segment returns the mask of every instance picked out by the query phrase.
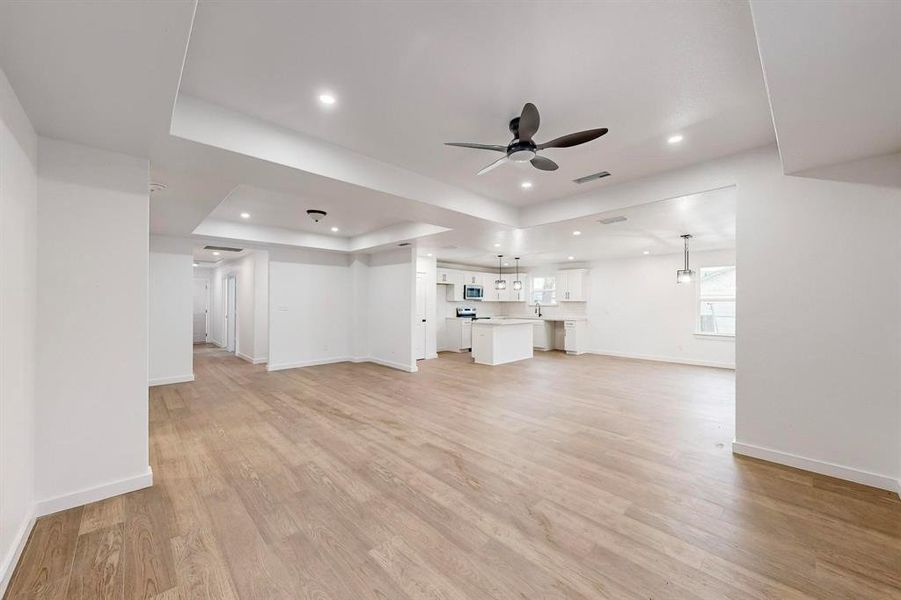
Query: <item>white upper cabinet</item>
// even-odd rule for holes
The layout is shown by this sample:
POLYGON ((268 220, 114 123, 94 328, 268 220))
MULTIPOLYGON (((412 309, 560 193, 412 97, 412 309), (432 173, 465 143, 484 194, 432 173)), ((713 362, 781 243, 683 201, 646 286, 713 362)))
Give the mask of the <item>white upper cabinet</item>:
POLYGON ((556 277, 556 298, 558 302, 583 302, 587 300, 587 269, 570 269, 558 271, 556 277))
POLYGON ((523 288, 519 290, 513 290, 513 283, 516 278, 516 273, 503 273, 502 277, 507 283, 505 290, 495 290, 495 282, 499 275, 495 272, 480 272, 443 268, 437 268, 437 283, 442 284, 447 284, 446 295, 447 301, 463 302, 463 285, 479 285, 483 287, 483 301, 506 302, 523 302, 527 300, 528 294, 528 276, 524 273, 520 273, 520 279, 523 283, 523 288))

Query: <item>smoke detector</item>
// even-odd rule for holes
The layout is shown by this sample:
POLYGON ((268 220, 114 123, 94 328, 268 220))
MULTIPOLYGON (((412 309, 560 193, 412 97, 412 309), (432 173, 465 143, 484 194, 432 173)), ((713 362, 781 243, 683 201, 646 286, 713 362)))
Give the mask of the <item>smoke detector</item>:
POLYGON ((310 209, 306 211, 306 212, 311 219, 316 223, 318 223, 324 219, 327 214, 325 211, 317 209, 310 209))

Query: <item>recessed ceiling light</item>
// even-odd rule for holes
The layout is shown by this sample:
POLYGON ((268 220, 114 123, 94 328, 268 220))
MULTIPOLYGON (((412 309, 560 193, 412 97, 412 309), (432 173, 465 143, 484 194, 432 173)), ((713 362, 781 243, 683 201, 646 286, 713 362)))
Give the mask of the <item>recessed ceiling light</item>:
POLYGON ((334 226, 332 228, 331 226, 331 231, 334 232, 338 232, 339 230, 339 228, 334 226))
POLYGON ((572 232, 572 235, 577 236, 581 235, 581 231, 577 230, 576 230, 572 232))
POLYGON ((509 263, 508 262, 504 262, 503 265, 504 266, 509 266, 509 263))
POLYGON ((431 257, 434 255, 431 253, 427 253, 426 255, 427 257, 431 257))
POLYGON ((526 181, 521 183, 521 188, 524 189, 528 189, 532 188, 533 184, 529 181, 526 181))
POLYGON ((643 252, 644 255, 649 255, 650 253, 650 251, 648 250, 646 250, 644 251, 643 252))
POLYGON ((251 215, 249 214, 251 213, 243 212, 239 214, 242 219, 249 219, 251 215))
POLYGON ((494 246, 496 248, 498 248, 502 245, 499 243, 495 243, 494 246))
POLYGON ((330 106, 336 104, 336 99, 334 95, 328 93, 324 93, 319 95, 319 101, 324 105, 330 106))
POLYGON ((683 135, 679 134, 675 134, 677 135, 670 136, 666 141, 670 144, 675 144, 679 143, 684 140, 683 135))
POLYGON ((574 257, 573 256, 569 256, 568 259, 569 260, 574 260, 574 257))
POLYGON ((199 266, 198 263, 193 263, 193 267, 197 267, 199 266))
POLYGON ((220 252, 219 251, 215 251, 211 253, 215 256, 219 256, 220 254, 220 252))

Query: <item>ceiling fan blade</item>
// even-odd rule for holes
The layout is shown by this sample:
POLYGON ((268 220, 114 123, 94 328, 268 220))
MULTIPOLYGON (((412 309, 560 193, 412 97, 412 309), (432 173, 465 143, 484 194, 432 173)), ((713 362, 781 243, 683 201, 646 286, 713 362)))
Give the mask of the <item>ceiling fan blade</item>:
POLYGON ((526 103, 523 107, 518 126, 518 139, 521 141, 530 141, 539 128, 540 122, 540 117, 537 107, 531 103, 526 103))
POLYGON ((497 160, 480 170, 476 175, 481 175, 490 171, 496 168, 507 161, 507 157, 506 155, 497 160))
POLYGON ((459 147, 477 149, 490 150, 502 152, 506 152, 506 146, 496 145, 492 145, 472 143, 445 143, 445 145, 459 147))
POLYGON ((563 148, 570 147, 588 142, 602 136, 608 132, 608 128, 599 128, 566 135, 537 146, 538 150, 549 148, 563 148))
POLYGON ((536 156, 529 161, 535 168, 546 171, 553 171, 558 169, 558 165, 553 161, 545 157, 540 156, 536 156))

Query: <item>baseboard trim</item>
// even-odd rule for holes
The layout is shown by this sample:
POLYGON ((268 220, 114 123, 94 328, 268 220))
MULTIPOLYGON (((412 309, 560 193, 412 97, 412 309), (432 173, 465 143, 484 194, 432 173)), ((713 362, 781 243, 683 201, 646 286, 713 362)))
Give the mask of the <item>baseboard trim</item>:
POLYGON ((701 366, 733 370, 736 368, 734 363, 726 363, 711 361, 696 360, 673 357, 635 354, 603 350, 590 350, 586 352, 591 354, 650 361, 689 365, 694 366, 701 366))
POLYGON ((901 495, 901 483, 890 477, 825 461, 808 458, 781 451, 736 441, 732 441, 732 453, 759 459, 853 482, 898 493, 901 495))
POLYGON ((268 364, 266 369, 269 371, 274 371, 330 364, 345 362, 352 362, 351 357, 335 357, 333 358, 317 359, 292 363, 268 364))
POLYGON ((0 568, 0 598, 4 597, 14 571, 18 563, 22 553, 34 527, 36 520, 33 510, 22 523, 14 539, 15 541, 13 546, 7 554, 0 568))
POLYGON ((248 355, 244 354, 240 352, 235 352, 236 356, 254 365, 266 363, 268 361, 268 357, 252 357, 248 355))
POLYGON ((193 373, 187 375, 149 379, 148 386, 150 387, 180 383, 188 382, 192 382, 196 379, 193 373))
POLYGON ((152 470, 149 465, 145 472, 135 476, 53 498, 37 501, 35 508, 35 516, 39 517, 104 499, 150 487, 154 484, 152 470))
POLYGON ((383 366, 407 372, 414 373, 418 371, 418 369, 415 365, 413 366, 386 360, 380 359, 373 357, 369 357, 366 362, 369 362, 383 366))

